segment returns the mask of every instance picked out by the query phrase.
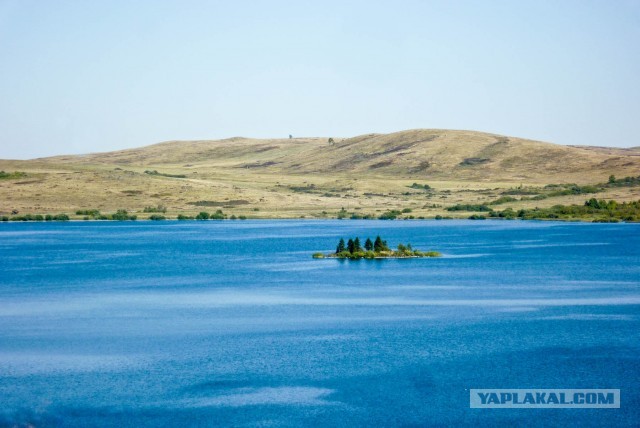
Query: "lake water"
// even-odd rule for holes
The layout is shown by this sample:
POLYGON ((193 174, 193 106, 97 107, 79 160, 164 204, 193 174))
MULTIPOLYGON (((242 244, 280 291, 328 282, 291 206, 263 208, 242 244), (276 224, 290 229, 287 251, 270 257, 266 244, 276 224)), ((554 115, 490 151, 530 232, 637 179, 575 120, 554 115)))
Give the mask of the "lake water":
POLYGON ((589 224, 509 221, 227 221, 211 222, 92 222, 0 224, 0 426, 31 423, 37 426, 442 426, 474 425, 585 426, 636 426, 640 420, 640 224, 589 224), (620 388, 621 409, 469 409, 469 388, 620 388), (332 252, 340 237, 374 238, 378 233, 391 244, 410 241, 416 249, 442 251, 441 259, 370 260, 350 261, 311 259, 312 252, 332 252))

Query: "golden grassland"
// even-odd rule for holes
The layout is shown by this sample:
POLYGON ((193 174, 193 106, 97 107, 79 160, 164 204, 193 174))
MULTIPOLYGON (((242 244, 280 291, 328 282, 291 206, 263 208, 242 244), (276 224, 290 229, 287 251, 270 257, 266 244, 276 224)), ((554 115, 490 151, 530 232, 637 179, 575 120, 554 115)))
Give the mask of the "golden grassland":
MULTIPOLYGON (((429 218, 439 215, 467 217, 469 212, 448 212, 445 208, 457 204, 481 204, 497 199, 505 189, 572 183, 582 185, 606 183, 610 175, 620 177, 640 175, 640 149, 564 146, 479 132, 425 129, 404 131, 390 134, 371 134, 350 138, 323 138, 263 139, 235 138, 212 141, 173 141, 135 149, 78 156, 60 156, 24 161, 0 160, 0 171, 24 171, 25 177, 0 179, 0 214, 9 215, 15 210, 21 213, 69 213, 72 217, 76 210, 97 209, 104 213, 125 209, 144 218, 143 209, 148 206, 165 205, 168 218, 221 209, 227 214, 252 218, 334 218, 342 208, 351 213, 377 216, 386 211, 410 209, 412 216, 429 218), (413 183, 428 184, 432 190, 410 188, 413 183)), ((640 187, 616 187, 591 195, 566 195, 539 200, 517 201, 499 205, 494 209, 547 207, 558 204, 582 204, 590 197, 627 201, 640 199, 640 187)))

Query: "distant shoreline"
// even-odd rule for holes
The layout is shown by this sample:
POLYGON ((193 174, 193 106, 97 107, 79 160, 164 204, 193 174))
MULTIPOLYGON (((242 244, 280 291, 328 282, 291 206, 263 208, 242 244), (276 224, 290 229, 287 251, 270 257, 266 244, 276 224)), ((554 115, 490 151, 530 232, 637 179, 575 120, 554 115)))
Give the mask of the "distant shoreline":
POLYGON ((373 222, 377 221, 385 223, 422 222, 459 222, 463 221, 470 222, 507 222, 511 221, 538 222, 579 223, 636 224, 640 224, 640 221, 626 221, 622 220, 609 222, 601 222, 590 219, 541 219, 537 218, 529 219, 524 219, 486 218, 481 220, 477 219, 461 218, 436 219, 432 218, 393 220, 393 221, 374 219, 351 219, 347 220, 332 218, 301 218, 291 217, 287 218, 277 217, 262 217, 258 218, 235 219, 213 220, 198 220, 192 219, 184 220, 180 220, 173 218, 167 218, 163 220, 154 220, 146 218, 131 220, 86 220, 80 219, 58 220, 18 220, 0 221, 0 224, 53 223, 59 224, 62 223, 138 223, 142 222, 165 223, 184 223, 233 222, 260 221, 300 221, 305 222, 316 221, 321 222, 338 221, 345 222, 358 221, 373 222))

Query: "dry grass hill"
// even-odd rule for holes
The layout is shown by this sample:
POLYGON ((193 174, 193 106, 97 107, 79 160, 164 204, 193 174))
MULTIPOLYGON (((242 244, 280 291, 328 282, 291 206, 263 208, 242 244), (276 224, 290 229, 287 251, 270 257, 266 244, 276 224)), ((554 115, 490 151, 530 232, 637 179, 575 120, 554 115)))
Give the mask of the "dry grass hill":
MULTIPOLYGON (((168 217, 222 209, 226 214, 251 217, 321 218, 334 217, 343 208, 350 213, 376 215, 389 210, 410 210, 414 217, 432 217, 439 214, 468 216, 468 212, 450 213, 444 210, 451 205, 487 203, 501 197, 507 189, 522 188, 542 192, 545 185, 575 183, 581 185, 606 183, 610 174, 619 177, 640 175, 640 148, 618 148, 558 145, 479 132, 425 129, 385 134, 371 134, 348 138, 251 139, 238 137, 213 141, 171 141, 135 149, 78 156, 61 156, 23 161, 0 160, 0 171, 26 173, 0 179, 0 214, 9 214, 14 210, 24 213, 72 213, 81 209, 96 209, 109 213, 121 208, 140 214, 146 206, 166 206, 168 217), (413 182, 430 188, 412 187, 413 182)), ((568 194, 537 200, 521 197, 501 207, 523 208, 585 202, 585 194, 568 194)), ((595 197, 621 200, 640 200, 640 187, 603 188, 595 197)))

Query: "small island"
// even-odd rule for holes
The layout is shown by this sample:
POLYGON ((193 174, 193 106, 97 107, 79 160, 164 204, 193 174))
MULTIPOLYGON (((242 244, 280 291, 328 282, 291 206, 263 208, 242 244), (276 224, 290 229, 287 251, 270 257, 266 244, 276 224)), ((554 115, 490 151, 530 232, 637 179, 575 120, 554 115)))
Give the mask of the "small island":
POLYGON ((359 237, 352 239, 348 239, 347 243, 341 238, 334 253, 327 254, 319 253, 313 253, 312 258, 330 258, 349 259, 353 260, 358 259, 407 258, 440 257, 441 253, 434 251, 430 251, 424 252, 413 248, 409 242, 405 245, 401 243, 397 245, 397 250, 390 249, 386 240, 382 240, 380 236, 377 236, 374 242, 367 238, 363 249, 359 237))

